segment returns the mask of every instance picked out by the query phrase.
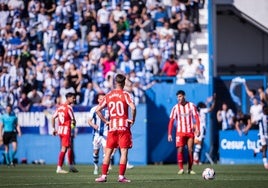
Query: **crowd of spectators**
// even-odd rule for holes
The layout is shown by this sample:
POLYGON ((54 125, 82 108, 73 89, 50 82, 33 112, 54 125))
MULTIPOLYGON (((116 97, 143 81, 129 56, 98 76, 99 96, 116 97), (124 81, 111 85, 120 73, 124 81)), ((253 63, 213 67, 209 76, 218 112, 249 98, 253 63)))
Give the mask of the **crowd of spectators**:
POLYGON ((0 105, 3 109, 7 104, 11 104, 19 110, 25 112, 29 111, 32 105, 41 105, 49 108, 64 101, 65 94, 71 91, 77 94, 76 105, 92 106, 96 93, 109 91, 112 87, 112 77, 118 72, 126 74, 130 78, 125 88, 133 94, 136 103, 144 102, 143 92, 156 83, 152 77, 161 75, 174 76, 182 73, 179 66, 174 66, 174 62, 178 65, 179 57, 185 53, 183 46, 185 42, 189 45, 188 53, 191 54, 190 40, 192 32, 200 32, 199 17, 198 11, 201 3, 197 0, 103 0, 0 0, 0 101, 0 105), (177 43, 181 44, 181 50, 177 49, 177 43))

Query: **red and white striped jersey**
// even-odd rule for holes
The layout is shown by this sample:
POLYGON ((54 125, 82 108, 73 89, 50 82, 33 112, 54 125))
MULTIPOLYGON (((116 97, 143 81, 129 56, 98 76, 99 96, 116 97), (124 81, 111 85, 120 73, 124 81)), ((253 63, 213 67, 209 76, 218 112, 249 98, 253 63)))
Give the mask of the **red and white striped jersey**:
MULTIPOLYGON (((194 131, 195 118, 199 118, 198 112, 196 106, 192 103, 187 101, 185 105, 180 104, 176 104, 172 109, 170 116, 170 119, 172 119, 176 120, 177 125, 177 129, 176 132, 179 133, 193 133, 194 131)), ((171 130, 170 128, 169 130, 171 130)), ((199 123, 199 120, 198 121, 199 123)))
POLYGON ((71 106, 66 104, 63 104, 59 106, 53 115, 53 118, 58 118, 58 134, 63 135, 67 135, 71 134, 71 121, 75 119, 72 107, 71 106))
POLYGON ((133 99, 130 94, 126 91, 117 89, 115 89, 106 94, 102 101, 99 105, 102 107, 107 107, 109 112, 110 124, 109 131, 118 130, 124 130, 129 127, 128 122, 128 110, 129 104, 133 103, 133 99))

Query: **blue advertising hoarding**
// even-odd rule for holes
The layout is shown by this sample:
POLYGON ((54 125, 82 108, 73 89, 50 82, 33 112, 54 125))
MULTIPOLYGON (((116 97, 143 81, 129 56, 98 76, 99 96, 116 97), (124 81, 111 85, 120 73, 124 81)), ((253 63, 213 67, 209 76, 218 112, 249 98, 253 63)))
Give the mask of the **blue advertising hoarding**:
POLYGON ((249 131, 247 135, 245 135, 239 136, 239 135, 236 130, 229 130, 227 131, 220 131, 219 149, 220 157, 220 163, 223 164, 262 164, 262 155, 263 154, 259 153, 254 157, 254 149, 260 147, 260 142, 258 139, 258 130, 253 130, 249 131))
MULTIPOLYGON (((34 134, 47 135, 51 135, 52 133, 52 129, 51 125, 52 117, 54 111, 52 109, 50 110, 44 109, 46 110, 40 111, 37 109, 32 109, 32 111, 30 112, 20 112, 17 114, 18 118, 18 122, 21 127, 22 133, 25 134, 34 134)), ((74 114, 76 118, 76 124, 78 131, 78 133, 90 133, 92 132, 92 128, 88 125, 88 119, 89 111, 84 111, 84 109, 78 109, 74 108, 74 114)))

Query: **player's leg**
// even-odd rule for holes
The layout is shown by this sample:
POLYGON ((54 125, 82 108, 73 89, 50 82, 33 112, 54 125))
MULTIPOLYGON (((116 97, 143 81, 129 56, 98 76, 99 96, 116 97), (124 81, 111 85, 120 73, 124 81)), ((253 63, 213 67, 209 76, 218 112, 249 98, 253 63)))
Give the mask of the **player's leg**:
MULTIPOLYGON (((117 150, 117 148, 115 148, 111 156, 111 160, 109 168, 109 170, 112 170, 112 166, 114 163, 114 156, 117 150)), ((127 169, 131 169, 134 168, 134 165, 130 164, 128 160, 126 166, 127 169)), ((118 152, 119 150, 119 154, 121 157, 121 152, 119 148, 118 152)))
POLYGON ((64 162, 65 154, 67 150, 68 149, 64 146, 62 146, 60 151, 58 159, 58 163, 56 172, 59 173, 67 173, 67 171, 64 171, 62 168, 64 162))
POLYGON ((176 136, 176 140, 177 154, 177 161, 179 170, 178 173, 179 175, 184 173, 183 164, 184 159, 183 154, 183 150, 185 143, 185 138, 182 136, 176 136))
POLYGON ((203 128, 200 129, 200 134, 199 136, 195 136, 194 143, 195 144, 194 147, 193 162, 195 164, 199 164, 200 152, 201 152, 203 139, 205 136, 205 129, 203 125, 203 128))
POLYGON ((128 158, 128 149, 132 147, 132 136, 130 131, 124 131, 120 133, 119 138, 121 139, 119 139, 120 157, 119 168, 119 172, 118 181, 120 182, 127 183, 132 181, 128 179, 125 176, 126 169, 128 158))
POLYGON ((14 141, 13 140, 12 145, 13 150, 11 151, 10 162, 11 165, 14 165, 14 161, 13 163, 16 154, 17 152, 17 143, 18 142, 14 141))
MULTIPOLYGON (((99 156, 100 144, 98 140, 99 136, 97 135, 95 135, 94 134, 92 143, 93 147, 93 155, 92 153, 94 168, 93 174, 96 175, 98 174, 98 168, 99 156)), ((104 153, 104 150, 103 151, 104 153)))
POLYGON ((202 141, 200 141, 197 137, 194 142, 195 143, 194 146, 193 160, 193 164, 199 164, 200 150, 201 152, 202 146, 202 141))
POLYGON ((61 148, 58 158, 58 163, 56 173, 68 173, 68 172, 62 169, 62 168, 64 161, 65 155, 67 151, 67 149, 70 145, 70 139, 67 137, 65 136, 61 137, 60 135, 61 141, 61 148))
POLYGON ((5 151, 4 156, 5 154, 5 161, 7 165, 10 165, 10 161, 9 152, 9 144, 4 144, 5 151))
POLYGON ((130 164, 128 160, 127 163, 126 169, 127 167, 127 169, 131 169, 134 168, 134 165, 130 164))
POLYGON ((192 137, 188 137, 187 141, 188 155, 188 173, 190 174, 194 174, 196 173, 192 170, 193 160, 193 152, 194 138, 192 137))
POLYGON ((75 165, 75 161, 74 148, 74 137, 72 134, 71 139, 71 141, 69 147, 67 148, 68 154, 66 155, 68 155, 69 171, 70 172, 76 173, 79 172, 74 166, 75 165))
POLYGON ((262 150, 263 163, 266 170, 267 168, 268 170, 268 164, 266 152, 267 152, 267 145, 263 145, 262 150))
POLYGON ((199 164, 199 159, 201 148, 201 143, 198 143, 196 144, 195 145, 193 158, 194 160, 194 164, 199 164))
POLYGON ((70 147, 66 150, 68 150, 68 156, 69 168, 69 172, 71 172, 75 173, 80 172, 75 168, 74 164, 75 166, 74 159, 74 152, 72 147, 70 147))
POLYGON ((115 147, 116 149, 118 141, 118 136, 116 132, 114 131, 110 131, 112 132, 108 132, 107 140, 106 144, 105 153, 102 166, 102 175, 98 178, 95 179, 96 182, 105 182, 107 181, 108 167, 109 169, 110 159, 111 155, 115 147))
POLYGON ((106 147, 105 150, 105 155, 103 160, 102 169, 102 175, 98 178, 95 179, 96 182, 106 182, 107 180, 108 169, 109 167, 110 161, 110 157, 113 151, 113 148, 110 148, 106 147))
POLYGON ((129 182, 131 181, 126 178, 125 177, 126 168, 128 159, 128 148, 120 148, 121 153, 120 157, 119 172, 118 181, 121 182, 129 182))
MULTIPOLYGON (((114 156, 117 150, 117 148, 114 148, 112 153, 110 157, 110 161, 109 170, 112 170, 112 165, 114 165, 114 156)), ((120 150, 119 149, 119 151, 120 151, 120 150)))
POLYGON ((94 149, 93 152, 93 158, 94 170, 93 174, 96 175, 98 174, 98 169, 99 155, 99 149, 94 149))
POLYGON ((10 133, 8 133, 4 132, 3 137, 3 142, 5 151, 4 156, 5 154, 5 161, 7 165, 10 165, 11 161, 10 162, 9 151, 9 145, 11 141, 10 133))
POLYGON ((177 147, 177 161, 179 170, 178 173, 179 175, 184 173, 183 164, 184 157, 183 156, 183 147, 177 147))

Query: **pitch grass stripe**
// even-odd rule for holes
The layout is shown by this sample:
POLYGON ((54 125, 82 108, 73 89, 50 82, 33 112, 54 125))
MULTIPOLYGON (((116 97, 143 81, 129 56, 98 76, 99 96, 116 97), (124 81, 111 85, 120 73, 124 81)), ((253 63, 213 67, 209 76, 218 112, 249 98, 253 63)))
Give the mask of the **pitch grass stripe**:
MULTIPOLYGON (((22 188, 27 187, 50 188, 48 187, 71 188, 77 187, 81 188, 85 187, 88 188, 101 187, 118 188, 122 187, 133 188, 141 187, 150 188, 166 188, 164 187, 173 188, 183 187, 192 188, 203 188, 215 187, 219 188, 224 187, 233 188, 244 187, 242 188, 265 187, 268 185, 268 171, 261 165, 214 165, 212 166, 208 164, 195 166, 192 168, 196 171, 197 175, 191 175, 185 174, 181 175, 177 175, 178 168, 176 164, 171 165, 159 165, 137 166, 135 168, 126 171, 126 177, 132 180, 132 182, 127 184, 117 183, 118 171, 118 167, 114 166, 108 177, 108 181, 105 183, 97 183, 94 181, 97 176, 93 174, 94 166, 82 165, 76 165, 80 173, 56 174, 56 165, 18 165, 14 168, 8 168, 4 165, 0 165, 0 188, 5 187, 9 188, 14 187, 18 187, 22 188), (216 179, 211 181, 204 181, 201 175, 202 171, 207 167, 212 167, 216 173, 216 179)), ((64 169, 68 169, 68 167, 64 165, 64 169)))

